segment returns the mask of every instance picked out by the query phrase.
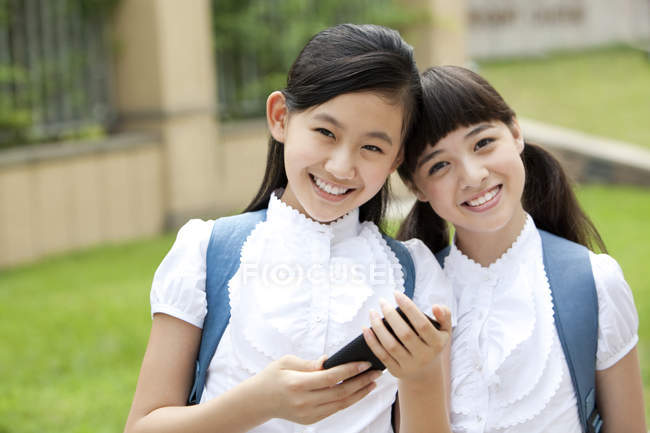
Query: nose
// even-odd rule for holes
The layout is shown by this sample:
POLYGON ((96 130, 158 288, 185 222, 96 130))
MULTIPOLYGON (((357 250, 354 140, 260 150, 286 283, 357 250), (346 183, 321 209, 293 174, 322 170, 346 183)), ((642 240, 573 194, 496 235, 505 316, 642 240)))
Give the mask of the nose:
POLYGON ((341 180, 350 180, 354 178, 355 174, 355 159, 351 152, 342 146, 341 148, 334 150, 325 163, 325 170, 334 177, 341 180))
POLYGON ((463 188, 477 188, 482 186, 487 179, 489 172, 485 165, 475 158, 466 158, 461 164, 461 180, 463 188))

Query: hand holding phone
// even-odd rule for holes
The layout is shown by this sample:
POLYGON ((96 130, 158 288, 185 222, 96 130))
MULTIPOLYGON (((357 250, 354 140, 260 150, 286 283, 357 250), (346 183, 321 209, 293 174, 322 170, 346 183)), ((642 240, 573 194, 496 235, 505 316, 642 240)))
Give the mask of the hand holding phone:
MULTIPOLYGON (((323 368, 326 369, 345 363, 359 361, 366 361, 371 363, 370 369, 383 370, 387 367, 376 357, 365 341, 363 334, 361 334, 330 357, 323 363, 323 368)), ((406 315, 398 306, 396 310, 406 323, 413 329, 413 327, 406 315)), ((397 337, 384 317, 382 321, 387 330, 396 338, 397 337)), ((436 329, 440 330, 440 324, 427 315, 426 316, 436 329)))

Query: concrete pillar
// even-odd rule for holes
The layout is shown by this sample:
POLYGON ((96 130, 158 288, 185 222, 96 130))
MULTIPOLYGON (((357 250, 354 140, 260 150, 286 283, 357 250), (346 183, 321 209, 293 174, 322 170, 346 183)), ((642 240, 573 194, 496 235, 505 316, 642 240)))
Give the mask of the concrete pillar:
POLYGON ((420 70, 436 65, 449 64, 465 66, 467 62, 466 51, 466 0, 403 0, 408 4, 422 9, 422 19, 405 32, 405 38, 414 46, 417 64, 420 70))
POLYGON ((178 226, 191 216, 213 216, 216 205, 215 175, 217 154, 216 79, 212 40, 210 0, 179 1, 175 0, 122 0, 116 12, 113 31, 117 41, 115 68, 116 105, 119 112, 121 130, 145 130, 159 134, 164 145, 163 165, 165 221, 168 227, 178 226))

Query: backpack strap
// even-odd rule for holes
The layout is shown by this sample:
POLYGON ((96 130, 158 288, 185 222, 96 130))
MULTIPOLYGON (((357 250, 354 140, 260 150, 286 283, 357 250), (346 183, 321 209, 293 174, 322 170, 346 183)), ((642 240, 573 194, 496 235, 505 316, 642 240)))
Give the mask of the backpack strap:
POLYGON ((600 432, 602 425, 602 421, 596 407, 595 381, 598 328, 598 300, 588 249, 583 246, 539 229, 542 241, 544 265, 552 294, 556 328, 571 375, 573 385, 577 400, 580 421, 584 432, 600 432))
POLYGON ((441 267, 442 268, 444 268, 444 263, 445 259, 449 254, 451 247, 451 245, 449 245, 444 248, 435 254, 435 256, 441 267))
POLYGON ((404 275, 404 281, 405 293, 409 298, 413 298, 415 282, 415 269, 413 260, 407 248, 401 242, 396 240, 385 234, 381 235, 398 259, 404 275))
POLYGON ((207 249, 206 260, 206 287, 207 313, 204 320, 201 340, 195 372, 194 383, 188 398, 188 405, 196 404, 200 402, 205 383, 207 369, 230 318, 230 309, 228 289, 228 283, 240 267, 240 252, 244 242, 257 223, 266 219, 266 208, 258 211, 216 219, 207 249))
MULTIPOLYGON (((396 256, 401 266, 403 272, 405 293, 411 300, 413 298, 415 285, 415 266, 411 255, 406 246, 402 243, 385 234, 381 235, 396 256)), ((391 411, 391 425, 395 426, 395 403, 393 403, 391 411)))

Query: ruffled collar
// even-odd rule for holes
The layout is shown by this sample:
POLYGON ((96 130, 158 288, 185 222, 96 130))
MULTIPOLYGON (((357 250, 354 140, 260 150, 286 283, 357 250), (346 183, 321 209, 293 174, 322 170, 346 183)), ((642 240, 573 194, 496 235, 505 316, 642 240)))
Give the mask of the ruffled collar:
POLYGON ((449 254, 445 262, 445 269, 449 271, 448 273, 462 275, 464 279, 468 277, 479 281, 494 280, 500 276, 511 271, 512 266, 520 262, 525 253, 530 250, 531 242, 534 242, 537 230, 533 220, 531 216, 527 214, 525 223, 521 231, 511 246, 494 262, 486 267, 476 262, 459 250, 454 239, 454 243, 451 246, 449 254))
POLYGON ((336 220, 326 224, 315 221, 281 200, 284 189, 278 189, 272 193, 269 202, 267 212, 267 222, 283 230, 287 227, 291 227, 294 230, 305 230, 311 232, 319 233, 327 236, 335 243, 358 234, 360 229, 359 214, 359 209, 356 208, 336 220))

